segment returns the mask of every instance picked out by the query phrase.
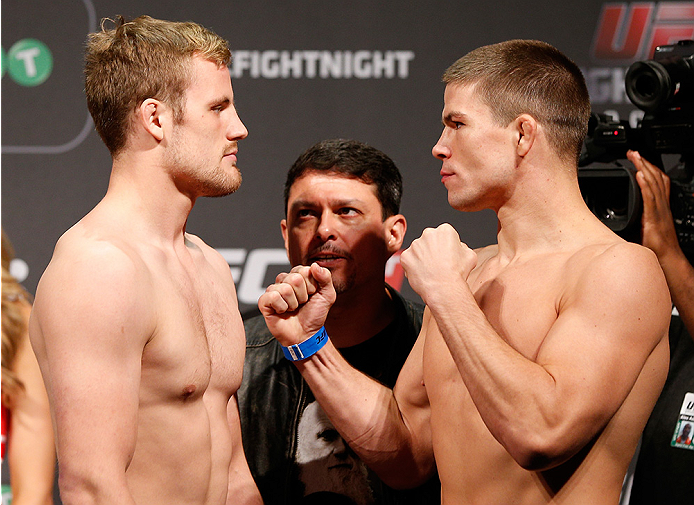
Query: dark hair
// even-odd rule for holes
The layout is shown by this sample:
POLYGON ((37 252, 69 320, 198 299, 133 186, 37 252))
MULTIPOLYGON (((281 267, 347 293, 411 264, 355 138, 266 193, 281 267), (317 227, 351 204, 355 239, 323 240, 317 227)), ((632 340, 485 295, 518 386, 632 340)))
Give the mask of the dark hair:
POLYGON ((335 139, 329 139, 318 143, 309 148, 294 162, 287 175, 284 190, 285 214, 287 209, 290 190, 295 181, 308 172, 326 172, 345 177, 358 179, 367 184, 373 184, 376 188, 376 195, 382 207, 383 219, 398 214, 402 195, 402 177, 394 162, 385 154, 377 149, 355 140, 335 139))
POLYGON ((168 104, 174 110, 174 120, 180 122, 183 117, 183 99, 192 75, 191 60, 195 55, 214 62, 220 67, 228 65, 231 57, 227 41, 200 25, 192 22, 172 22, 141 16, 129 22, 119 15, 112 28, 106 28, 107 19, 102 20, 101 32, 89 33, 85 57, 85 91, 88 108, 93 118, 97 131, 113 156, 117 154, 125 147, 130 127, 131 115, 143 101, 149 98, 156 98, 168 104))
POLYGON ((528 113, 546 128, 548 140, 560 157, 578 159, 587 131, 590 112, 590 98, 582 73, 575 63, 554 47, 544 42, 532 40, 512 40, 481 47, 465 55, 448 68, 442 78, 446 84, 474 85, 478 95, 491 110, 495 120, 504 127, 523 113, 528 113))

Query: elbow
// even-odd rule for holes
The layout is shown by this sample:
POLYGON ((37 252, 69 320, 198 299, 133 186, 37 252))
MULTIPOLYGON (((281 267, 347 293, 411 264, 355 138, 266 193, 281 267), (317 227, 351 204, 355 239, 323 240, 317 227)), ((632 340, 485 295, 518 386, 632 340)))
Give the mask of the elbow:
POLYGON ((528 450, 524 451, 509 452, 518 465, 522 468, 529 471, 538 472, 547 470, 556 466, 562 462, 562 458, 557 458, 552 454, 545 451, 533 450, 528 450))
POLYGON ((535 472, 548 470, 565 462, 578 452, 579 448, 567 443, 570 439, 559 435, 543 434, 535 433, 533 434, 526 434, 513 440, 509 440, 503 443, 506 449, 519 466, 526 470, 535 472))
POLYGON ((75 504, 80 505, 85 504, 93 504, 97 502, 98 488, 97 484, 87 477, 65 469, 61 466, 59 470, 58 482, 59 486, 61 501, 66 504, 75 504))
POLYGON ((89 503, 88 493, 82 480, 63 472, 59 472, 59 477, 58 481, 61 499, 63 502, 71 504, 76 504, 89 503))

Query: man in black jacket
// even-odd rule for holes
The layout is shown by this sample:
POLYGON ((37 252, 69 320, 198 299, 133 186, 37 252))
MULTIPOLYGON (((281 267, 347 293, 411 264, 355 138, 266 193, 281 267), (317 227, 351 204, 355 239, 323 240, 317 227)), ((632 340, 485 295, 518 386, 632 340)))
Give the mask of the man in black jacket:
MULTIPOLYGON (((331 270, 338 298, 330 310, 325 326, 332 341, 351 365, 389 387, 393 386, 420 330, 423 306, 406 300, 384 281, 387 260, 401 248, 406 230, 406 220, 399 212, 402 189, 401 175, 392 160, 381 152, 360 142, 348 140, 327 140, 314 145, 300 156, 289 171, 285 185, 286 218, 280 224, 291 266, 316 263, 331 270)), ((404 504, 439 503, 439 483, 436 477, 415 490, 396 491, 383 484, 353 453, 332 426, 294 365, 284 357, 281 347, 268 330, 261 315, 245 321, 247 345, 243 384, 238 394, 245 452, 252 472, 266 504, 305 503, 404 504)))

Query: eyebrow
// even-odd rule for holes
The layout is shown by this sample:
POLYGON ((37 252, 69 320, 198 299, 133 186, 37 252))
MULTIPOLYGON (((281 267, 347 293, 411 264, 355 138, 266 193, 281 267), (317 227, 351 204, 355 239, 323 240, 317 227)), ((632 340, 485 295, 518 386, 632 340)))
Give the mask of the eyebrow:
POLYGON ((456 117, 463 119, 463 120, 467 120, 467 116, 465 113, 456 111, 451 111, 442 118, 442 124, 447 125, 445 124, 453 122, 453 118, 456 117))
POLYGON ((228 97, 222 97, 215 99, 210 102, 211 106, 216 106, 223 105, 227 106, 233 104, 232 100, 228 97))
MULTIPOLYGON (((339 207, 354 206, 360 204, 364 204, 362 200, 355 198, 351 199, 332 200, 329 204, 334 207, 339 207)), ((297 208, 307 207, 311 207, 316 206, 315 201, 303 199, 299 199, 294 201, 290 207, 290 210, 294 210, 297 208)))

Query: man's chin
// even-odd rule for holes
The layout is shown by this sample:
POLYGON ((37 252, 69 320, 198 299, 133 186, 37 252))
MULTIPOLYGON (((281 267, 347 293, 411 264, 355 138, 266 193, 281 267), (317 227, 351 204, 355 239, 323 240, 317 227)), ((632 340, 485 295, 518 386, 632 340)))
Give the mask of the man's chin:
POLYGON ((349 291, 353 288, 354 284, 354 279, 346 278, 339 276, 337 276, 332 279, 335 290, 337 295, 345 293, 349 291))

